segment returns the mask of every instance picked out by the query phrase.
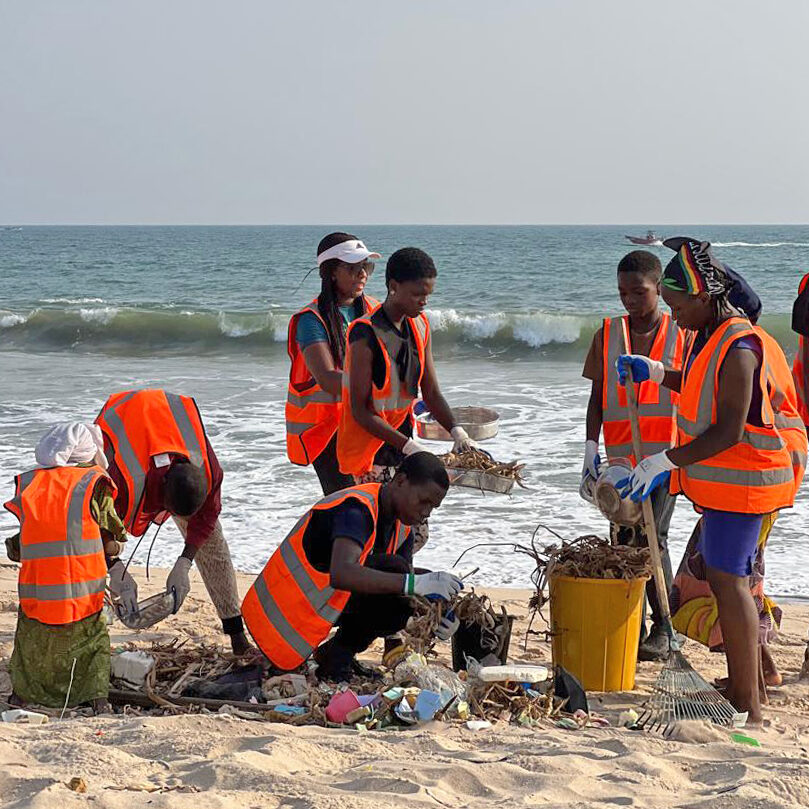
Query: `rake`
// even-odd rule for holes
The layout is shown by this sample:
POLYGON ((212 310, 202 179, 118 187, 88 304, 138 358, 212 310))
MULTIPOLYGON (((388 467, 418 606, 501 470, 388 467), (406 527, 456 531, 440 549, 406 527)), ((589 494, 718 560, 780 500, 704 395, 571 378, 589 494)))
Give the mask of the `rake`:
MULTIPOLYGON (((652 689, 653 694, 645 704, 637 722, 638 727, 667 736, 672 732, 677 721, 686 719, 707 720, 717 725, 730 727, 744 722, 745 715, 737 712, 733 705, 692 667, 682 652, 672 624, 668 595, 663 572, 655 520, 651 500, 647 498, 642 501, 643 520, 652 563, 653 575, 664 626, 669 638, 670 654, 652 689)), ((634 380, 630 371, 626 390, 635 459, 642 459, 640 429, 634 380)), ((625 325, 624 337, 627 353, 631 353, 625 325)))

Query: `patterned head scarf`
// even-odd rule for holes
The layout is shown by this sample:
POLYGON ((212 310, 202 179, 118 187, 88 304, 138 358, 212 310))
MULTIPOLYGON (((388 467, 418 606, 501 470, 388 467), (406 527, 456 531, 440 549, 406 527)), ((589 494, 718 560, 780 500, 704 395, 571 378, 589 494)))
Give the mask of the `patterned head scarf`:
POLYGON ((676 237, 664 241, 664 245, 676 251, 676 255, 668 264, 663 272, 662 284, 670 289, 683 292, 693 296, 705 292, 713 298, 725 296, 733 285, 721 262, 714 257, 709 242, 701 242, 685 237, 676 237))

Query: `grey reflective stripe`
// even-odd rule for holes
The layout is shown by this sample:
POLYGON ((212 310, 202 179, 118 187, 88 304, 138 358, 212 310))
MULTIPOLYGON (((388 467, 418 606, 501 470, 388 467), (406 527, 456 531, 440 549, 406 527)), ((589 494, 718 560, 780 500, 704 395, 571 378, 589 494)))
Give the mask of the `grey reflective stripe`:
POLYGON ((189 457, 192 463, 202 467, 205 454, 205 450, 201 444, 182 401, 179 395, 165 392, 165 396, 184 443, 189 452, 189 457))
POLYGON ((318 587, 304 566, 288 540, 284 540, 279 548, 280 556, 299 588, 317 614, 329 623, 334 624, 339 619, 341 611, 335 609, 328 604, 329 599, 335 594, 335 589, 328 585, 323 588, 318 587))
POLYGON ((267 620, 280 635, 285 642, 303 659, 307 659, 314 649, 292 626, 277 605, 266 584, 263 575, 259 575, 254 584, 256 595, 267 620))
POLYGON ((789 417, 777 412, 774 418, 775 427, 780 430, 791 429, 796 429, 805 432, 805 426, 802 419, 799 417, 789 417))
POLYGON ((301 435, 317 425, 313 423, 303 423, 286 421, 286 427, 287 433, 294 435, 301 435))
POLYGON ((116 409, 133 398, 139 391, 131 391, 102 413, 103 418, 116 438, 118 446, 117 450, 123 464, 133 481, 134 491, 129 493, 125 523, 130 530, 133 526, 134 518, 140 506, 145 489, 146 471, 142 467, 128 437, 122 420, 116 409))
POLYGON ((688 479, 712 482, 728 485, 763 487, 776 486, 794 482, 794 475, 792 466, 766 470, 758 470, 754 469, 742 470, 727 467, 709 466, 701 463, 683 468, 688 479))
POLYGON ((287 395, 287 403, 298 408, 302 408, 309 404, 337 404, 340 400, 340 396, 337 397, 323 390, 316 390, 309 394, 295 394, 290 391, 287 395))
POLYGON ((106 576, 99 579, 55 585, 31 584, 18 584, 19 598, 35 599, 39 601, 58 601, 75 599, 104 592, 106 584, 106 576))
POLYGON ((791 450, 790 453, 793 465, 797 466, 806 467, 808 458, 806 453, 799 450, 791 450))
POLYGON ((413 397, 407 394, 404 395, 400 394, 385 398, 378 397, 374 396, 374 404, 376 408, 386 411, 409 409, 413 401, 413 397))

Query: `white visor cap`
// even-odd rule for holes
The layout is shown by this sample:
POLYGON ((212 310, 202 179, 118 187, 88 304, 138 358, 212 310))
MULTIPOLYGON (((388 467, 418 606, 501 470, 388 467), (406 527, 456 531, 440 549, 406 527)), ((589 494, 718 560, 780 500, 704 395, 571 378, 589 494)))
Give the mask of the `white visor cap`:
POLYGON ((319 268, 327 260, 337 259, 346 263, 353 264, 361 262, 368 259, 377 259, 382 258, 380 254, 368 250, 364 243, 360 240, 350 240, 340 243, 329 248, 317 256, 317 264, 319 268))

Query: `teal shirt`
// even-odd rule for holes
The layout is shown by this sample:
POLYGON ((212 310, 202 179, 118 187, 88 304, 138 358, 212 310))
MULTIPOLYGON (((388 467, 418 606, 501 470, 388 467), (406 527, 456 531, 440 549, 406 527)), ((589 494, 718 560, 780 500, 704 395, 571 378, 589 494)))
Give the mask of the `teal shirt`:
MULTIPOLYGON (((329 339, 325 328, 317 316, 310 312, 305 312, 298 319, 296 331, 296 342, 301 351, 316 343, 323 342, 328 343, 329 339)), ((354 319, 354 307, 352 303, 351 305, 339 307, 341 315, 346 326, 354 319)))

